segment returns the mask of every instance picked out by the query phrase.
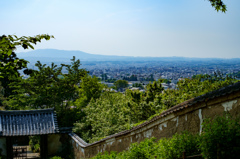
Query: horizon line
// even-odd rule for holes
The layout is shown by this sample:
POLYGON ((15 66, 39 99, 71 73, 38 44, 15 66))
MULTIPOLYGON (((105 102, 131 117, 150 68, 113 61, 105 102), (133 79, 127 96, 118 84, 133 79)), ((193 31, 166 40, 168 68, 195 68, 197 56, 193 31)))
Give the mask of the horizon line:
POLYGON ((41 49, 34 49, 30 50, 30 49, 23 52, 20 52, 16 51, 16 54, 26 53, 39 50, 51 50, 66 51, 75 51, 84 53, 93 55, 108 56, 126 57, 133 58, 186 58, 201 59, 227 59, 225 60, 230 59, 240 59, 240 57, 225 58, 223 57, 194 57, 178 56, 135 56, 119 55, 111 55, 97 54, 89 53, 79 50, 65 50, 50 48, 43 48, 45 49, 39 48, 41 49))

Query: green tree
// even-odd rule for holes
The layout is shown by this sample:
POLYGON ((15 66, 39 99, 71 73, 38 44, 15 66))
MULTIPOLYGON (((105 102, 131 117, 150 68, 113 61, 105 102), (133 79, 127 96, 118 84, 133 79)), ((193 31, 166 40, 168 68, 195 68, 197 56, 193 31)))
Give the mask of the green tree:
POLYGON ((205 119, 203 125, 203 131, 200 138, 200 148, 202 152, 204 158, 213 159, 220 157, 218 158, 230 158, 235 159, 239 158, 240 154, 240 120, 238 119, 234 119, 230 116, 231 115, 227 113, 222 116, 217 117, 213 120, 209 119, 205 119))
POLYGON ((30 74, 32 70, 27 69, 26 70, 28 61, 21 59, 17 58, 15 51, 19 45, 25 49, 29 49, 28 48, 34 49, 35 48, 31 45, 38 43, 36 42, 41 42, 42 39, 49 40, 50 38, 54 38, 53 36, 42 34, 44 35, 39 35, 32 37, 28 37, 24 36, 19 38, 18 37, 14 35, 14 36, 9 35, 7 36, 4 35, 0 36, 0 81, 4 89, 4 96, 7 97, 12 94, 12 90, 9 86, 10 83, 16 81, 14 80, 20 76, 19 70, 25 69, 24 72, 26 74, 30 74))
POLYGON ((140 104, 142 111, 142 116, 141 120, 146 120, 151 116, 155 114, 161 110, 162 108, 161 102, 162 103, 161 95, 164 89, 163 88, 160 81, 154 81, 153 83, 149 83, 146 87, 146 92, 145 90, 144 96, 141 103, 140 104))
POLYGON ((147 85, 145 95, 146 93, 145 98, 145 100, 148 104, 150 101, 154 101, 154 99, 156 96, 157 95, 161 94, 164 89, 162 86, 160 81, 154 81, 152 84, 150 83, 147 85))
MULTIPOLYGON (((64 110, 68 108, 70 102, 75 100, 80 97, 77 92, 78 85, 81 81, 81 78, 85 76, 88 72, 83 69, 79 69, 80 65, 80 60, 75 60, 75 56, 71 61, 72 61, 71 65, 65 65, 63 64, 59 67, 53 63, 49 66, 42 64, 38 61, 35 65, 38 69, 33 71, 28 79, 20 79, 11 86, 17 94, 10 96, 13 103, 16 98, 22 98, 23 95, 26 98, 31 99, 31 102, 29 104, 25 104, 25 106, 29 105, 28 106, 34 109, 39 108, 47 108, 54 107, 58 110, 64 110), (62 67, 67 67, 68 74, 62 74, 62 67)), ((14 104, 11 105, 14 106, 14 104)))
POLYGON ((160 79, 162 83, 170 84, 171 82, 171 80, 165 79, 160 79))
POLYGON ((228 10, 225 8, 227 8, 225 4, 224 4, 222 0, 209 0, 209 1, 211 4, 213 8, 214 6, 215 10, 224 12, 224 13, 228 10))
POLYGON ((129 87, 128 86, 128 81, 124 80, 118 80, 114 82, 114 86, 115 86, 117 90, 120 89, 129 87))
MULTIPOLYGON (((79 95, 79 98, 73 103, 76 107, 76 111, 78 112, 78 116, 77 120, 80 122, 86 122, 86 115, 85 111, 82 111, 89 103, 91 100, 94 101, 100 97, 105 87, 96 76, 92 77, 88 75, 85 75, 81 80, 80 86, 77 90, 79 95)), ((85 124, 84 127, 84 132, 88 131, 88 130, 92 128, 90 126, 85 124)), ((89 136, 85 134, 87 133, 84 134, 87 136, 89 136)))
POLYGON ((153 77, 153 74, 150 75, 150 76, 145 79, 145 81, 155 81, 153 77))
POLYGON ((4 92, 2 85, 1 87, 1 82, 0 85, 0 109, 5 109, 3 106, 3 102, 5 101, 4 94, 3 90, 4 92))
POLYGON ((61 101, 68 101, 70 102, 66 102, 64 109, 68 108, 69 104, 72 104, 72 101, 77 101, 75 100, 79 98, 78 88, 81 87, 81 81, 87 74, 89 72, 84 69, 80 69, 81 64, 79 58, 77 61, 74 56, 72 60, 71 58, 71 65, 68 65, 62 64, 63 67, 66 67, 66 70, 69 72, 66 74, 62 74, 63 78, 59 83, 57 83, 60 90, 58 90, 58 97, 61 97, 61 101))
POLYGON ((136 87, 143 89, 144 88, 142 84, 140 83, 135 83, 131 86, 136 87))
POLYGON ((131 117, 131 124, 134 124, 139 122, 143 120, 145 115, 147 114, 143 112, 143 108, 141 102, 142 104, 143 97, 143 93, 137 90, 131 91, 132 90, 127 90, 125 94, 127 95, 125 96, 129 96, 131 100, 130 99, 128 103, 127 104, 128 108, 130 109, 131 117))
POLYGON ((212 75, 195 75, 190 79, 186 78, 182 80, 177 83, 177 89, 175 90, 165 90, 163 94, 161 94, 163 107, 165 107, 165 109, 172 107, 187 100, 218 89, 229 85, 234 83, 238 81, 238 80, 228 77, 223 77, 219 72, 212 75))
POLYGON ((38 67, 38 70, 33 70, 29 78, 25 79, 19 78, 14 83, 10 84, 11 88, 13 89, 15 93, 14 94, 9 96, 7 104, 10 108, 11 109, 31 109, 46 108, 55 107, 59 104, 60 105, 56 95, 58 90, 56 88, 55 82, 56 83, 61 80, 57 77, 61 74, 62 67, 58 68, 53 62, 51 66, 46 66, 46 64, 42 65, 39 61, 34 65, 38 67))
POLYGON ((83 108, 87 106, 90 101, 91 100, 95 100, 100 97, 101 94, 103 90, 104 86, 98 79, 96 76, 92 77, 88 75, 85 75, 82 79, 80 85, 80 87, 78 89, 79 94, 79 98, 77 99, 76 100, 74 104, 80 108, 83 108))
POLYGON ((79 121, 75 123, 74 132, 78 133, 85 141, 88 141, 93 142, 107 136, 118 132, 130 128, 130 121, 131 123, 130 114, 130 110, 127 106, 127 102, 131 99, 128 97, 121 93, 114 93, 106 91, 107 92, 102 93, 100 97, 99 98, 95 100, 91 100, 89 104, 83 110, 86 114, 85 120, 79 121))
POLYGON ((75 121, 81 116, 81 110, 77 109, 71 109, 70 106, 82 95, 78 93, 79 86, 80 88, 82 78, 87 75, 87 71, 79 68, 80 66, 80 60, 76 60, 73 57, 71 65, 64 65, 58 66, 53 63, 49 66, 42 64, 38 61, 35 65, 39 70, 33 70, 29 78, 25 79, 19 78, 14 82, 10 84, 10 85, 14 92, 14 94, 10 95, 8 99, 5 103, 8 109, 29 109, 50 108, 54 108, 57 112, 58 117, 60 126, 72 126, 75 121), (63 74, 62 70, 64 66, 68 70, 68 74, 63 74))

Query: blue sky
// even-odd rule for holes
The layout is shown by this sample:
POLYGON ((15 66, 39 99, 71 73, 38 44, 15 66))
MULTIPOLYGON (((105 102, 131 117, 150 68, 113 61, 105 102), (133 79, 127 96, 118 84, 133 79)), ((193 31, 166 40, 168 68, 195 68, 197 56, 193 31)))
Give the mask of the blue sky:
POLYGON ((151 56, 164 57, 168 56, 201 57, 236 58, 240 58, 240 0, 223 0, 227 6, 228 11, 226 13, 216 12, 207 0, 20 0, 0 0, 0 34, 23 36, 33 36, 39 34, 47 34, 54 35, 55 39, 37 44, 35 49, 40 49, 49 48, 65 50, 78 50, 94 54, 113 55, 136 56, 151 56))

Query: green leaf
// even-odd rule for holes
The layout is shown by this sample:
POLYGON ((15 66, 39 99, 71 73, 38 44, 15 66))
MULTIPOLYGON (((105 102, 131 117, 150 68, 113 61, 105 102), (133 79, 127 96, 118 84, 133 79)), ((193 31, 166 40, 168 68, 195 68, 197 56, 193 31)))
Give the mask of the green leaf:
POLYGON ((8 57, 9 56, 12 54, 12 50, 10 48, 7 53, 8 57))

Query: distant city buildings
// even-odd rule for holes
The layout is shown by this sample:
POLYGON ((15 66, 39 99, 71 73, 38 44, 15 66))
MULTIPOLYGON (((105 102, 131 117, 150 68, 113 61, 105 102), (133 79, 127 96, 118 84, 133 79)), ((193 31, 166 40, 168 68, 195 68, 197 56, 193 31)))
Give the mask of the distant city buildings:
MULTIPOLYGON (((177 60, 161 61, 83 61, 81 67, 87 70, 91 76, 95 76, 102 80, 104 83, 110 87, 113 86, 114 81, 119 80, 125 80, 129 81, 129 85, 132 90, 136 88, 131 88, 131 84, 137 83, 141 83, 146 86, 150 81, 161 79, 167 79, 172 82, 168 84, 163 84, 164 89, 175 89, 178 81, 184 78, 190 78, 194 75, 201 74, 214 74, 214 72, 220 71, 224 76, 235 73, 240 72, 240 66, 238 58, 234 60, 220 59, 203 59, 205 60, 193 61, 190 60, 186 61, 177 60)), ((34 63, 30 63, 28 68, 35 68, 34 63)), ((67 69, 63 69, 63 73, 67 73, 67 69)), ((55 62, 55 64, 60 65, 61 63, 55 62)), ((25 79, 29 76, 24 76, 25 79)), ((48 62, 47 65, 51 65, 48 62)), ((20 72, 22 75, 24 73, 20 72)))
POLYGON ((108 79, 108 81, 121 80, 129 80, 129 88, 133 90, 140 89, 132 87, 132 83, 140 83, 146 85, 151 81, 161 79, 167 79, 171 81, 171 83, 162 83, 163 89, 176 89, 176 85, 179 80, 186 78, 190 78, 194 75, 201 74, 215 74, 213 73, 219 71, 225 76, 228 74, 235 73, 240 71, 240 65, 237 63, 230 63, 232 64, 224 63, 218 63, 214 62, 212 63, 208 61, 206 62, 178 62, 166 62, 162 63, 158 62, 125 62, 118 64, 114 64, 114 62, 109 62, 93 65, 95 66, 88 66, 87 64, 83 65, 89 71, 91 76, 95 76, 101 79, 105 84, 109 86, 113 86, 113 82, 104 82, 104 80, 108 79))

